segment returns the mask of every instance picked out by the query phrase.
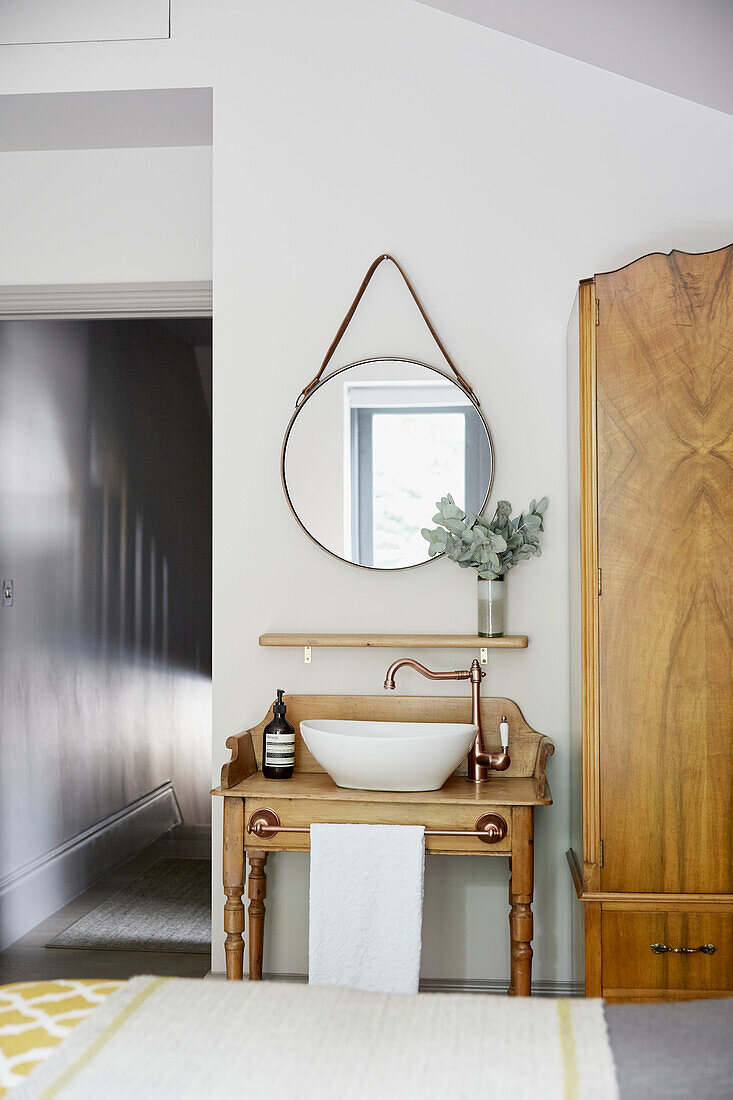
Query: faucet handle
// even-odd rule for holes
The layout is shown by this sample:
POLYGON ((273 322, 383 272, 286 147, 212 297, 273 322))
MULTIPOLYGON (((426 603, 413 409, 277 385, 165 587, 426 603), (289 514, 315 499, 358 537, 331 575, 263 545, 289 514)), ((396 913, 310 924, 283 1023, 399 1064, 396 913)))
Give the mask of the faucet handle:
POLYGON ((506 750, 509 743, 509 726, 507 716, 503 715, 499 726, 502 749, 506 750))

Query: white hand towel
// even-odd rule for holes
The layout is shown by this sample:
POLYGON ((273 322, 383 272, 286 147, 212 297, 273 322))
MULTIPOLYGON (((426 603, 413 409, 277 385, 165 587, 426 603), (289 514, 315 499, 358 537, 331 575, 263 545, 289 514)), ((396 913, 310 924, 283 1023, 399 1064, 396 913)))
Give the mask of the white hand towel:
POLYGON ((424 826, 336 824, 311 824, 309 959, 309 983, 315 985, 335 985, 373 992, 396 993, 417 993, 420 969, 424 872, 424 826))

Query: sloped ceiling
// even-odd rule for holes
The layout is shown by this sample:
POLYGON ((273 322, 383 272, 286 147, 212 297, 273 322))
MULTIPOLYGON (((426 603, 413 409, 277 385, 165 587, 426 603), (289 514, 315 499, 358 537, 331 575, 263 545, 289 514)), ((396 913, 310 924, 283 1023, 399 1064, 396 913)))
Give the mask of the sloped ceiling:
POLYGON ((733 114, 733 0, 415 0, 426 5, 715 109, 733 114))

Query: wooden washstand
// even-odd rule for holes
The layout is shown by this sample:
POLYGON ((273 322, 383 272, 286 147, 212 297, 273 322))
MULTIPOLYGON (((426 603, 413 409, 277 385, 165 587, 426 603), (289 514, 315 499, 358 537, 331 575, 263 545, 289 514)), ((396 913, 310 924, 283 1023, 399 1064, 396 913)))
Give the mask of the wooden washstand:
POLYGON ((502 714, 509 720, 511 767, 482 785, 466 782, 464 765, 439 791, 410 793, 349 790, 337 786, 312 757, 298 732, 301 719, 354 719, 370 721, 465 722, 470 702, 467 698, 291 695, 287 697, 288 717, 296 730, 295 773, 290 780, 265 779, 260 771, 262 732, 271 716, 269 711, 255 728, 227 740, 232 759, 222 767, 221 786, 211 792, 224 798, 224 916, 227 979, 242 979, 244 943, 244 860, 248 857, 248 943, 250 980, 262 980, 266 883, 265 866, 269 852, 310 850, 309 832, 278 832, 270 836, 256 836, 245 831, 254 814, 268 808, 277 814, 282 826, 308 826, 315 822, 422 824, 429 830, 466 830, 467 836, 426 836, 426 851, 430 854, 501 856, 510 860, 510 995, 530 996, 533 924, 532 909, 534 866, 533 830, 535 806, 548 806, 552 802, 545 774, 546 758, 555 751, 552 741, 530 729, 515 702, 507 699, 486 697, 480 701, 485 744, 489 750, 499 749, 498 730, 502 714), (480 817, 487 813, 498 814, 506 823, 506 836, 491 844, 472 834, 480 817))

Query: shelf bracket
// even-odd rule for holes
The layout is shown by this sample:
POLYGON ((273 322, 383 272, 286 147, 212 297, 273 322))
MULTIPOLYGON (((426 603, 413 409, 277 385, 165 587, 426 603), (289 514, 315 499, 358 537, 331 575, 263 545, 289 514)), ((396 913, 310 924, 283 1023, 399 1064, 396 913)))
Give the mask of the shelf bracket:
POLYGON ((480 650, 480 661, 481 665, 488 665, 488 648, 483 646, 480 650))
POLYGON ((304 664, 312 664, 312 653, 310 645, 306 645, 303 650, 304 656, 304 664))

